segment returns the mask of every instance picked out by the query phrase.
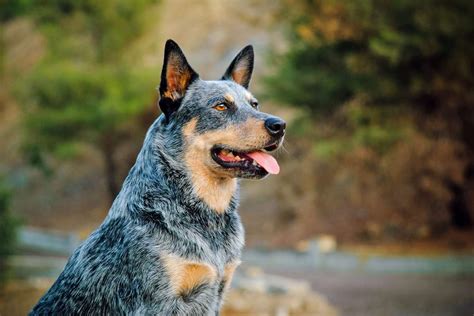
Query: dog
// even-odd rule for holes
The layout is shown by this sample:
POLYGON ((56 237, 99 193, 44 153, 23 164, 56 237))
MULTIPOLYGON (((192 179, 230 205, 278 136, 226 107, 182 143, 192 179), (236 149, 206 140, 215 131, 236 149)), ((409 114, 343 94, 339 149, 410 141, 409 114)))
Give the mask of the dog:
POLYGON ((159 89, 161 114, 148 130, 141 150, 105 220, 74 252, 57 280, 31 311, 29 315, 219 315, 224 294, 239 263, 244 241, 244 231, 237 210, 238 204, 239 178, 260 179, 279 172, 278 162, 268 153, 279 148, 284 138, 286 124, 282 119, 259 111, 258 101, 248 90, 254 64, 253 46, 244 47, 231 63, 221 80, 203 81, 189 64, 182 51, 174 41, 168 40, 165 46, 164 60, 159 89))

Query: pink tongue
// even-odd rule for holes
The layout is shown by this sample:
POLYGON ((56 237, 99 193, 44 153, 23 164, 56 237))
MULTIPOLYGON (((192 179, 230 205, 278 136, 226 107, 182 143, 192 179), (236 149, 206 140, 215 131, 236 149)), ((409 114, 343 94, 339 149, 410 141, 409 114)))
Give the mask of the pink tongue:
POLYGON ((271 174, 278 174, 280 170, 278 163, 275 158, 268 154, 261 151, 254 151, 256 152, 247 153, 246 155, 250 157, 254 160, 262 167, 268 172, 271 174))

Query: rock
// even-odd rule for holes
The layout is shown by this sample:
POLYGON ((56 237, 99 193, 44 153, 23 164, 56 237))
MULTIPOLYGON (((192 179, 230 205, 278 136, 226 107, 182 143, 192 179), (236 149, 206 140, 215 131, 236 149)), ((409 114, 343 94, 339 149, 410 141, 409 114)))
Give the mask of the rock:
POLYGON ((327 253, 331 252, 335 250, 337 246, 337 243, 335 237, 330 235, 321 235, 317 240, 317 244, 320 252, 323 253, 327 253))
POLYGON ((323 297, 312 291, 308 282, 278 276, 265 274, 260 269, 258 273, 254 273, 252 268, 248 268, 236 274, 230 290, 225 299, 222 314, 224 316, 242 316, 246 315, 265 316, 284 316, 301 315, 330 316, 337 315, 336 309, 329 304, 323 297))
POLYGON ((236 289, 232 289, 226 294, 224 305, 222 311, 222 316, 251 316, 284 316, 303 316, 307 315, 316 316, 334 316, 338 315, 336 309, 329 304, 324 298, 317 294, 312 292, 304 295, 260 293, 243 291, 236 289))

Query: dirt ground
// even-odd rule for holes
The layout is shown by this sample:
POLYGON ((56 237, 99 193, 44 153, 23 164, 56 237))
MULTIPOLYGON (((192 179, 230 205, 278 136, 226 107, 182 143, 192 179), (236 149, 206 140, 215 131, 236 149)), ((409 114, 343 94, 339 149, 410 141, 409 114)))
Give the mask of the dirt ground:
POLYGON ((472 315, 474 311, 474 276, 424 275, 384 275, 352 273, 327 272, 276 270, 267 270, 271 273, 307 280, 311 283, 313 289, 326 297, 330 303, 337 307, 341 315, 360 316, 449 316, 472 315))
MULTIPOLYGON (((292 294, 251 292, 232 289, 227 293, 222 312, 222 316, 259 316, 280 315, 297 316, 309 315, 314 316, 337 316, 338 312, 316 293, 303 293, 300 295, 292 294)), ((26 315, 50 286, 52 281, 51 279, 38 280, 34 281, 19 281, 7 283, 7 286, 0 291, 0 315, 15 316, 26 315)))

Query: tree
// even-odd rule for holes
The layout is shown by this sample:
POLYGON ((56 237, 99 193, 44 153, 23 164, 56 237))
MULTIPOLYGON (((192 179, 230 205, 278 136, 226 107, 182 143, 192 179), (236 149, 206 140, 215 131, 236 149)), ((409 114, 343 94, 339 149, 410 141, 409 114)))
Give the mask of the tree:
MULTIPOLYGON (((285 54, 276 58, 278 65, 277 72, 266 81, 269 94, 279 100, 305 108, 315 117, 325 117, 335 112, 347 102, 359 96, 364 96, 366 108, 370 111, 379 108, 394 106, 401 107, 412 112, 417 128, 430 138, 434 139, 442 137, 463 144, 463 155, 468 156, 463 179, 457 180, 447 177, 441 180, 454 196, 451 206, 453 224, 459 227, 472 226, 473 204, 466 199, 470 192, 474 192, 474 95, 473 85, 474 43, 470 38, 474 35, 474 2, 464 0, 445 1, 439 0, 408 1, 404 0, 390 1, 358 0, 353 1, 333 0, 288 0, 284 2, 284 13, 290 16, 289 34, 290 48, 285 54)), ((360 125, 371 124, 366 121, 360 125)))
POLYGON ((471 1, 459 0, 448 2, 437 0, 428 0, 415 2, 402 0, 388 2, 361 0, 348 2, 339 0, 321 1, 317 0, 303 1, 288 0, 285 12, 290 14, 291 25, 289 29, 291 48, 279 61, 280 66, 276 75, 270 78, 268 88, 280 98, 290 103, 308 107, 316 113, 326 108, 337 108, 360 91, 370 96, 372 104, 399 103, 409 102, 415 107, 430 111, 445 106, 446 94, 457 96, 459 107, 467 107, 465 98, 473 96, 470 87, 474 79, 468 66, 473 62, 474 44, 468 39, 473 32, 474 5, 471 1), (445 82, 454 80, 456 88, 445 82))
POLYGON ((76 143, 85 142, 93 145, 101 152, 104 162, 108 191, 112 200, 120 189, 116 177, 116 165, 114 158, 116 148, 127 135, 129 127, 126 123, 143 112, 144 108, 151 103, 152 99, 151 93, 153 89, 150 85, 153 81, 145 72, 125 70, 102 66, 97 68, 87 68, 69 64, 54 64, 38 68, 24 83, 25 88, 23 98, 28 101, 30 106, 26 108, 24 123, 26 134, 25 147, 33 163, 39 164, 43 163, 41 156, 45 151, 65 156, 72 154, 76 143))
POLYGON ((9 209, 10 192, 9 191, 4 184, 0 178, 0 284, 2 284, 8 276, 8 269, 7 262, 8 256, 13 254, 14 252, 16 240, 16 232, 19 224, 18 219, 14 217, 11 213, 9 209))
POLYGON ((129 1, 117 0, 94 1, 88 0, 75 1, 69 0, 61 0, 44 3, 28 2, 23 3, 29 8, 13 6, 12 12, 29 12, 48 40, 48 53, 38 67, 19 85, 18 94, 25 109, 25 146, 32 162, 41 164, 45 153, 62 153, 70 151, 72 145, 83 142, 94 145, 102 153, 109 195, 112 200, 119 190, 114 157, 117 147, 129 132, 127 124, 149 107, 154 100, 153 81, 150 72, 135 65, 125 58, 127 50, 146 28, 148 19, 143 17, 146 12, 156 1, 150 0, 129 1))

